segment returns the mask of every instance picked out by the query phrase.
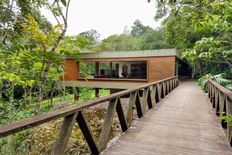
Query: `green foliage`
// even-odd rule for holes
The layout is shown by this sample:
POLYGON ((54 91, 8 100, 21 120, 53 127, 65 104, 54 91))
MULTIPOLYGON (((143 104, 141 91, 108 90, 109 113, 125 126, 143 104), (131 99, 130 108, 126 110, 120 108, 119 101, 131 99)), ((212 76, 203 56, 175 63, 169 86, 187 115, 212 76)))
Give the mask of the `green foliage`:
POLYGON ((98 52, 99 51, 125 51, 134 50, 136 49, 136 45, 137 39, 134 37, 130 35, 124 34, 120 34, 122 35, 112 35, 105 39, 98 45, 93 49, 98 52))
POLYGON ((89 67, 86 63, 82 62, 78 63, 80 64, 80 69, 81 67, 80 73, 80 77, 82 77, 87 80, 87 78, 89 75, 89 67))
POLYGON ((222 113, 223 115, 219 117, 219 119, 224 120, 224 121, 229 123, 229 127, 230 126, 232 125, 232 115, 227 115, 229 114, 222 113))
MULTIPOLYGON (((49 8, 53 15, 57 18, 62 15, 62 10, 68 10, 62 6, 68 7, 69 2, 68 0, 56 1, 33 0, 19 1, 10 0, 8 1, 0 1, 0 28, 0 100, 1 118, 4 118, 4 123, 8 121, 13 121, 16 117, 21 119, 21 112, 31 106, 35 108, 34 103, 38 102, 41 99, 46 98, 47 94, 57 89, 50 84, 54 82, 58 82, 62 72, 62 67, 64 58, 69 55, 75 55, 77 58, 78 50, 70 50, 70 48, 59 45, 59 42, 65 33, 66 26, 61 24, 54 26, 43 16, 40 13, 39 8, 44 7, 49 8), (45 81, 43 91, 40 91, 41 81, 45 81), (42 92, 40 96, 45 96, 39 98, 39 92, 42 92), (56 10, 58 12, 52 12, 56 10)), ((85 44, 81 36, 77 46, 80 46, 80 50, 85 44)), ((40 111, 49 110, 49 106, 44 107, 42 106, 40 111)), ((33 111, 28 111, 27 115, 33 116, 33 111)))
POLYGON ((200 78, 199 78, 198 82, 202 89, 206 91, 207 91, 207 81, 210 79, 212 79, 212 75, 211 74, 207 74, 205 75, 200 78))
POLYGON ((94 47, 93 50, 98 52, 101 51, 123 51, 144 50, 150 50, 168 48, 173 47, 165 41, 164 36, 163 30, 161 29, 152 29, 152 28, 148 26, 144 26, 139 20, 135 20, 134 25, 133 24, 131 32, 127 32, 126 29, 125 29, 123 34, 117 35, 112 35, 105 39, 99 44, 94 47))
POLYGON ((137 49, 142 50, 149 50, 160 49, 169 48, 173 48, 173 46, 165 42, 164 36, 163 34, 163 30, 161 29, 156 30, 150 29, 152 30, 149 30, 141 36, 138 40, 137 45, 137 49))
POLYGON ((63 5, 66 6, 66 0, 60 0, 63 5))
POLYGON ((131 33, 131 35, 135 37, 139 37, 143 35, 143 34, 148 32, 149 31, 153 29, 148 26, 144 26, 140 20, 135 20, 135 22, 134 22, 132 27, 130 28, 132 28, 131 33))
POLYGON ((214 80, 221 85, 231 90, 232 90, 231 87, 232 81, 225 78, 225 74, 219 74, 215 75, 207 74, 203 76, 198 80, 200 86, 201 86, 202 89, 206 91, 207 89, 207 82, 209 79, 214 80))
MULTIPOLYGON (((26 130, 4 138, 0 138, 0 155, 11 154, 42 154, 46 153, 49 154, 56 139, 59 129, 60 123, 61 125, 62 119, 50 122, 32 129, 26 130)), ((70 152, 74 151, 76 152, 80 152, 82 148, 78 145, 85 146, 85 149, 88 148, 82 135, 81 131, 74 125, 72 136, 71 134, 69 146, 67 147, 67 151, 70 152)), ((85 101, 95 98, 95 94, 94 90, 83 88, 80 95, 81 97, 77 104, 73 100, 73 94, 67 95, 64 97, 69 100, 69 105, 78 104, 85 101)), ((96 123, 99 123, 99 115, 102 120, 105 116, 102 110, 99 110, 99 112, 88 112, 87 116, 91 118, 91 126, 96 126, 96 123)), ((34 112, 34 106, 31 106, 26 109, 22 110, 18 115, 13 121, 19 120, 31 117, 34 112)), ((48 100, 44 100, 41 109, 42 112, 46 112, 53 109, 48 100)), ((63 100, 63 96, 60 96, 53 99, 54 105, 58 104, 63 100)), ((100 90, 100 96, 109 95, 109 90, 100 90)), ((4 119, 1 114, 0 118, 1 122, 4 119)), ((4 122, 5 125, 8 122, 4 122)))
POLYGON ((60 25, 58 25, 51 29, 51 31, 47 34, 44 33, 40 28, 38 23, 33 17, 29 16, 28 17, 28 22, 24 27, 24 31, 27 33, 30 40, 33 41, 34 44, 38 44, 44 51, 44 52, 46 51, 53 46, 56 41, 57 37, 59 36, 59 32, 62 28, 62 26, 60 25))
POLYGON ((211 1, 208 0, 204 1, 191 1, 185 0, 183 1, 178 1, 179 4, 172 8, 169 16, 164 23, 165 31, 165 37, 168 43, 176 46, 182 53, 182 58, 187 60, 193 68, 193 76, 197 71, 201 70, 201 74, 205 74, 210 72, 213 73, 212 70, 221 70, 220 72, 226 73, 229 70, 232 74, 232 58, 231 51, 232 43, 231 45, 232 29, 232 16, 231 12, 232 8, 232 4, 230 0, 222 1, 213 0, 211 1), (211 69, 213 65, 215 68, 211 69))
POLYGON ((70 57, 74 58, 78 60, 79 58, 79 52, 81 51, 85 51, 89 49, 89 48, 92 44, 92 42, 87 38, 80 35, 76 35, 78 36, 67 36, 63 39, 59 45, 58 49, 60 50, 61 54, 65 55, 66 57, 70 57))
POLYGON ((95 30, 91 29, 91 30, 80 33, 79 35, 84 37, 90 40, 93 45, 97 45, 95 44, 99 43, 100 34, 95 30))

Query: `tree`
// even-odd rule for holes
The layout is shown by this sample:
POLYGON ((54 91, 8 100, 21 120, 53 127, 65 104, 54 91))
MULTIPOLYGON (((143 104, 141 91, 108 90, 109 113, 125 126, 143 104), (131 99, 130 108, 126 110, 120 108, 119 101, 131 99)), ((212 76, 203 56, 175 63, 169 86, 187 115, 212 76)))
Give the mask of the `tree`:
POLYGON ((36 88, 38 97, 36 102, 37 106, 35 113, 39 112, 41 103, 44 98, 45 91, 48 80, 59 79, 59 73, 58 68, 62 65, 63 57, 62 51, 58 49, 59 42, 63 39, 67 29, 67 19, 70 0, 56 0, 51 3, 42 0, 24 1, 19 1, 9 0, 7 1, 1 1, 1 7, 9 12, 1 16, 1 26, 4 26, 1 30, 1 63, 6 64, 1 66, 0 76, 1 74, 1 82, 7 81, 11 83, 12 86, 19 85, 28 84, 27 87, 31 87, 30 89, 36 88), (58 24, 52 28, 50 23, 42 16, 36 8, 37 7, 45 6, 51 10, 58 24), (12 15, 12 18, 6 18, 12 15))
POLYGON ((112 35, 105 39, 98 45, 93 49, 98 52, 99 51, 126 51, 135 50, 136 48, 137 38, 136 38, 131 35, 122 34, 120 35, 112 35))
POLYGON ((166 42, 164 38, 163 31, 164 30, 160 29, 154 30, 152 29, 148 31, 142 35, 139 39, 137 43, 137 48, 140 50, 149 50, 160 49, 169 48, 174 47, 169 44, 167 43, 166 42))
MULTIPOLYGON (((232 45, 231 41, 232 33, 232 14, 231 16, 232 5, 230 0, 222 1, 218 1, 208 1, 200 3, 201 6, 205 8, 200 11, 198 11, 188 14, 193 18, 192 23, 196 32, 203 34, 208 34, 202 36, 199 40, 195 42, 193 48, 186 50, 184 54, 189 53, 191 55, 195 54, 197 59, 206 62, 210 62, 216 64, 227 64, 232 74, 232 51, 231 49, 232 45)), ((194 7, 197 8, 197 6, 194 7)))
POLYGON ((139 37, 143 35, 145 33, 152 29, 153 28, 151 28, 148 26, 144 26, 141 21, 137 19, 133 24, 131 32, 131 35, 135 37, 139 37))
POLYGON ((96 51, 123 51, 142 50, 149 50, 174 47, 165 41, 163 31, 162 29, 152 29, 152 28, 148 26, 144 26, 139 20, 136 20, 133 25, 130 33, 129 34, 126 26, 124 29, 123 34, 117 35, 112 35, 105 39, 98 45, 93 49, 96 51))
POLYGON ((95 30, 91 29, 91 30, 80 33, 79 35, 84 37, 88 39, 92 42, 93 45, 97 45, 95 44, 99 43, 100 34, 95 30))
POLYGON ((39 43, 40 47, 40 50, 42 50, 47 58, 43 59, 41 69, 40 83, 39 90, 39 95, 37 105, 36 113, 38 113, 40 108, 40 105, 43 99, 44 93, 49 71, 53 64, 59 63, 60 58, 59 53, 57 50, 58 45, 60 42, 64 37, 67 30, 67 24, 68 12, 70 1, 71 0, 66 1, 62 0, 63 1, 56 1, 51 5, 48 4, 49 8, 51 8, 51 10, 54 16, 57 19, 58 25, 54 27, 53 31, 52 31, 47 35, 40 30, 37 24, 33 20, 33 18, 31 22, 29 19, 29 22, 27 26, 26 25, 26 30, 31 37, 29 38, 33 41, 39 43), (61 9, 60 3, 62 3, 66 8, 64 12, 61 9), (63 27, 61 24, 57 17, 61 17, 62 19, 63 27), (54 56, 58 56, 54 59, 50 59, 56 57, 54 56))
POLYGON ((194 71, 198 71, 202 74, 204 70, 210 71, 206 68, 211 68, 212 64, 213 65, 223 72, 227 70, 227 68, 221 70, 221 67, 218 67, 218 64, 227 64, 230 66, 229 58, 231 57, 229 49, 232 46, 228 43, 230 42, 228 38, 231 38, 231 12, 231 2, 227 1, 218 1, 214 0, 212 1, 208 0, 204 1, 199 0, 193 1, 186 0, 182 1, 177 1, 171 5, 171 9, 169 17, 165 20, 164 25, 165 33, 165 37, 168 43, 175 45, 178 50, 182 52, 182 58, 188 60, 194 71), (216 61, 211 59, 219 58, 216 61))
POLYGON ((61 42, 59 46, 59 50, 60 50, 65 53, 65 55, 71 56, 71 54, 75 59, 75 57, 77 58, 80 51, 81 50, 88 49, 91 44, 92 46, 92 41, 87 38, 80 35, 75 35, 77 36, 65 36, 63 40, 61 42), (77 56, 74 56, 75 54, 77 56), (74 55, 72 55, 73 53, 74 55))

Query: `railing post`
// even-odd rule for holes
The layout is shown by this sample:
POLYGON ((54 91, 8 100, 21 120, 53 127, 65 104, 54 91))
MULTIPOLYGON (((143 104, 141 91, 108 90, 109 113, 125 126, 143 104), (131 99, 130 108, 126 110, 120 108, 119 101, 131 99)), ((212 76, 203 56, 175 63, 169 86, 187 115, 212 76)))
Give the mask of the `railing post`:
POLYGON ((130 127, 131 125, 131 123, 133 119, 133 105, 135 104, 136 96, 136 92, 132 92, 131 94, 130 92, 130 96, 129 103, 126 116, 127 126, 130 127))
POLYGON ((153 103, 151 93, 150 87, 148 90, 148 94, 147 99, 148 109, 152 109, 153 107, 153 103))
POLYGON ((157 88, 156 89, 157 86, 156 85, 152 85, 151 90, 152 88, 151 95, 152 106, 155 106, 156 102, 156 98, 157 88))
POLYGON ((64 119, 61 126, 60 131, 58 135, 58 137, 54 145, 52 150, 51 155, 64 155, 64 152, 69 140, 72 130, 75 120, 75 119, 77 115, 77 113, 69 115, 65 117, 64 118, 64 119))
POLYGON ((214 86, 213 88, 212 101, 213 108, 215 108, 215 94, 216 88, 214 86))
POLYGON ((219 92, 219 110, 220 116, 222 116, 222 112, 223 114, 225 107, 224 109, 225 105, 226 101, 225 101, 226 99, 225 95, 221 92, 219 92))
POLYGON ((214 91, 214 86, 211 86, 211 96, 210 100, 213 105, 213 103, 214 91))
POLYGON ((173 78, 171 81, 172 91, 174 89, 173 78))
MULTIPOLYGON (((232 113, 232 98, 231 100, 228 96, 226 99, 226 109, 227 115, 230 115, 231 117, 232 113)), ((230 144, 232 144, 232 128, 231 124, 228 124, 232 122, 227 122, 227 137, 229 141, 230 144)))
POLYGON ((170 92, 170 86, 169 79, 166 83, 167 89, 167 94, 171 93, 170 92))
POLYGON ((109 140, 110 133, 112 124, 113 124, 113 117, 115 112, 117 101, 119 99, 114 99, 110 101, 109 104, 106 114, 103 125, 103 127, 100 134, 99 141, 100 151, 103 151, 106 147, 109 140))
POLYGON ((219 95, 220 91, 217 89, 216 88, 215 95, 215 111, 218 116, 219 114, 219 95))
POLYGON ((145 113, 145 112, 147 104, 147 100, 149 88, 145 88, 143 89, 142 102, 142 111, 144 115, 145 113))
POLYGON ((164 82, 162 82, 162 87, 163 93, 162 91, 163 97, 163 99, 166 95, 166 83, 164 82))
POLYGON ((173 78, 173 87, 176 88, 175 78, 174 80, 173 78))
POLYGON ((169 92, 173 91, 172 90, 172 83, 170 79, 169 81, 169 92))
POLYGON ((160 90, 159 83, 157 83, 156 86, 156 91, 155 95, 156 103, 158 103, 161 99, 160 90))
POLYGON ((165 95, 164 96, 163 83, 162 81, 159 85, 160 87, 160 93, 161 99, 163 99, 165 95))
POLYGON ((211 84, 208 80, 207 83, 208 94, 209 100, 211 97, 211 84))

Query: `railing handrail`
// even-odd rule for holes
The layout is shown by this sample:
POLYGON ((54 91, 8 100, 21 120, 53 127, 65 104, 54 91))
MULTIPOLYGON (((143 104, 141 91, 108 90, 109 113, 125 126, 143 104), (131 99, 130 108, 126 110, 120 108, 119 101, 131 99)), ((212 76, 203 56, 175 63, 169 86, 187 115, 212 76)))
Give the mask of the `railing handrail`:
POLYGON ((226 95, 226 96, 232 100, 232 91, 231 91, 218 83, 215 81, 210 79, 210 80, 207 81, 210 83, 215 87, 221 92, 226 95))
MULTIPOLYGON (((208 96, 211 102, 215 112, 217 115, 218 116, 231 116, 232 114, 232 91, 231 91, 218 83, 217 82, 212 80, 208 80, 208 84, 207 82, 208 88, 208 96)), ((225 132, 226 130, 226 135, 229 142, 232 146, 232 126, 231 126, 229 121, 221 120, 221 124, 224 129, 225 132)))
POLYGON ((76 113, 86 108, 100 104, 103 102, 112 100, 122 96, 127 95, 138 90, 140 90, 151 86, 157 84, 170 80, 177 78, 179 76, 174 76, 162 80, 151 83, 135 88, 126 90, 116 93, 103 97, 95 99, 85 102, 80 105, 73 106, 60 109, 51 111, 47 113, 36 116, 20 121, 12 123, 2 126, 0 126, 0 137, 2 137, 30 128, 46 123, 50 121, 76 113))

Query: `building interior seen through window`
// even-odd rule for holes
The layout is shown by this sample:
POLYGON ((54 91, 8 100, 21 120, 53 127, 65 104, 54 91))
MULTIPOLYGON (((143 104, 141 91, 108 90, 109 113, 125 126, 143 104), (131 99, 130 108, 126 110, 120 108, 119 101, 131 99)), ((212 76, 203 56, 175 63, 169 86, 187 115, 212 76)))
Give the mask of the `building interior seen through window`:
POLYGON ((128 79, 147 79, 147 62, 145 61, 119 61, 117 62, 80 62, 83 64, 80 64, 80 72, 88 72, 85 74, 81 74, 83 79, 83 75, 87 75, 88 80, 89 79, 100 78, 109 78, 128 79))

